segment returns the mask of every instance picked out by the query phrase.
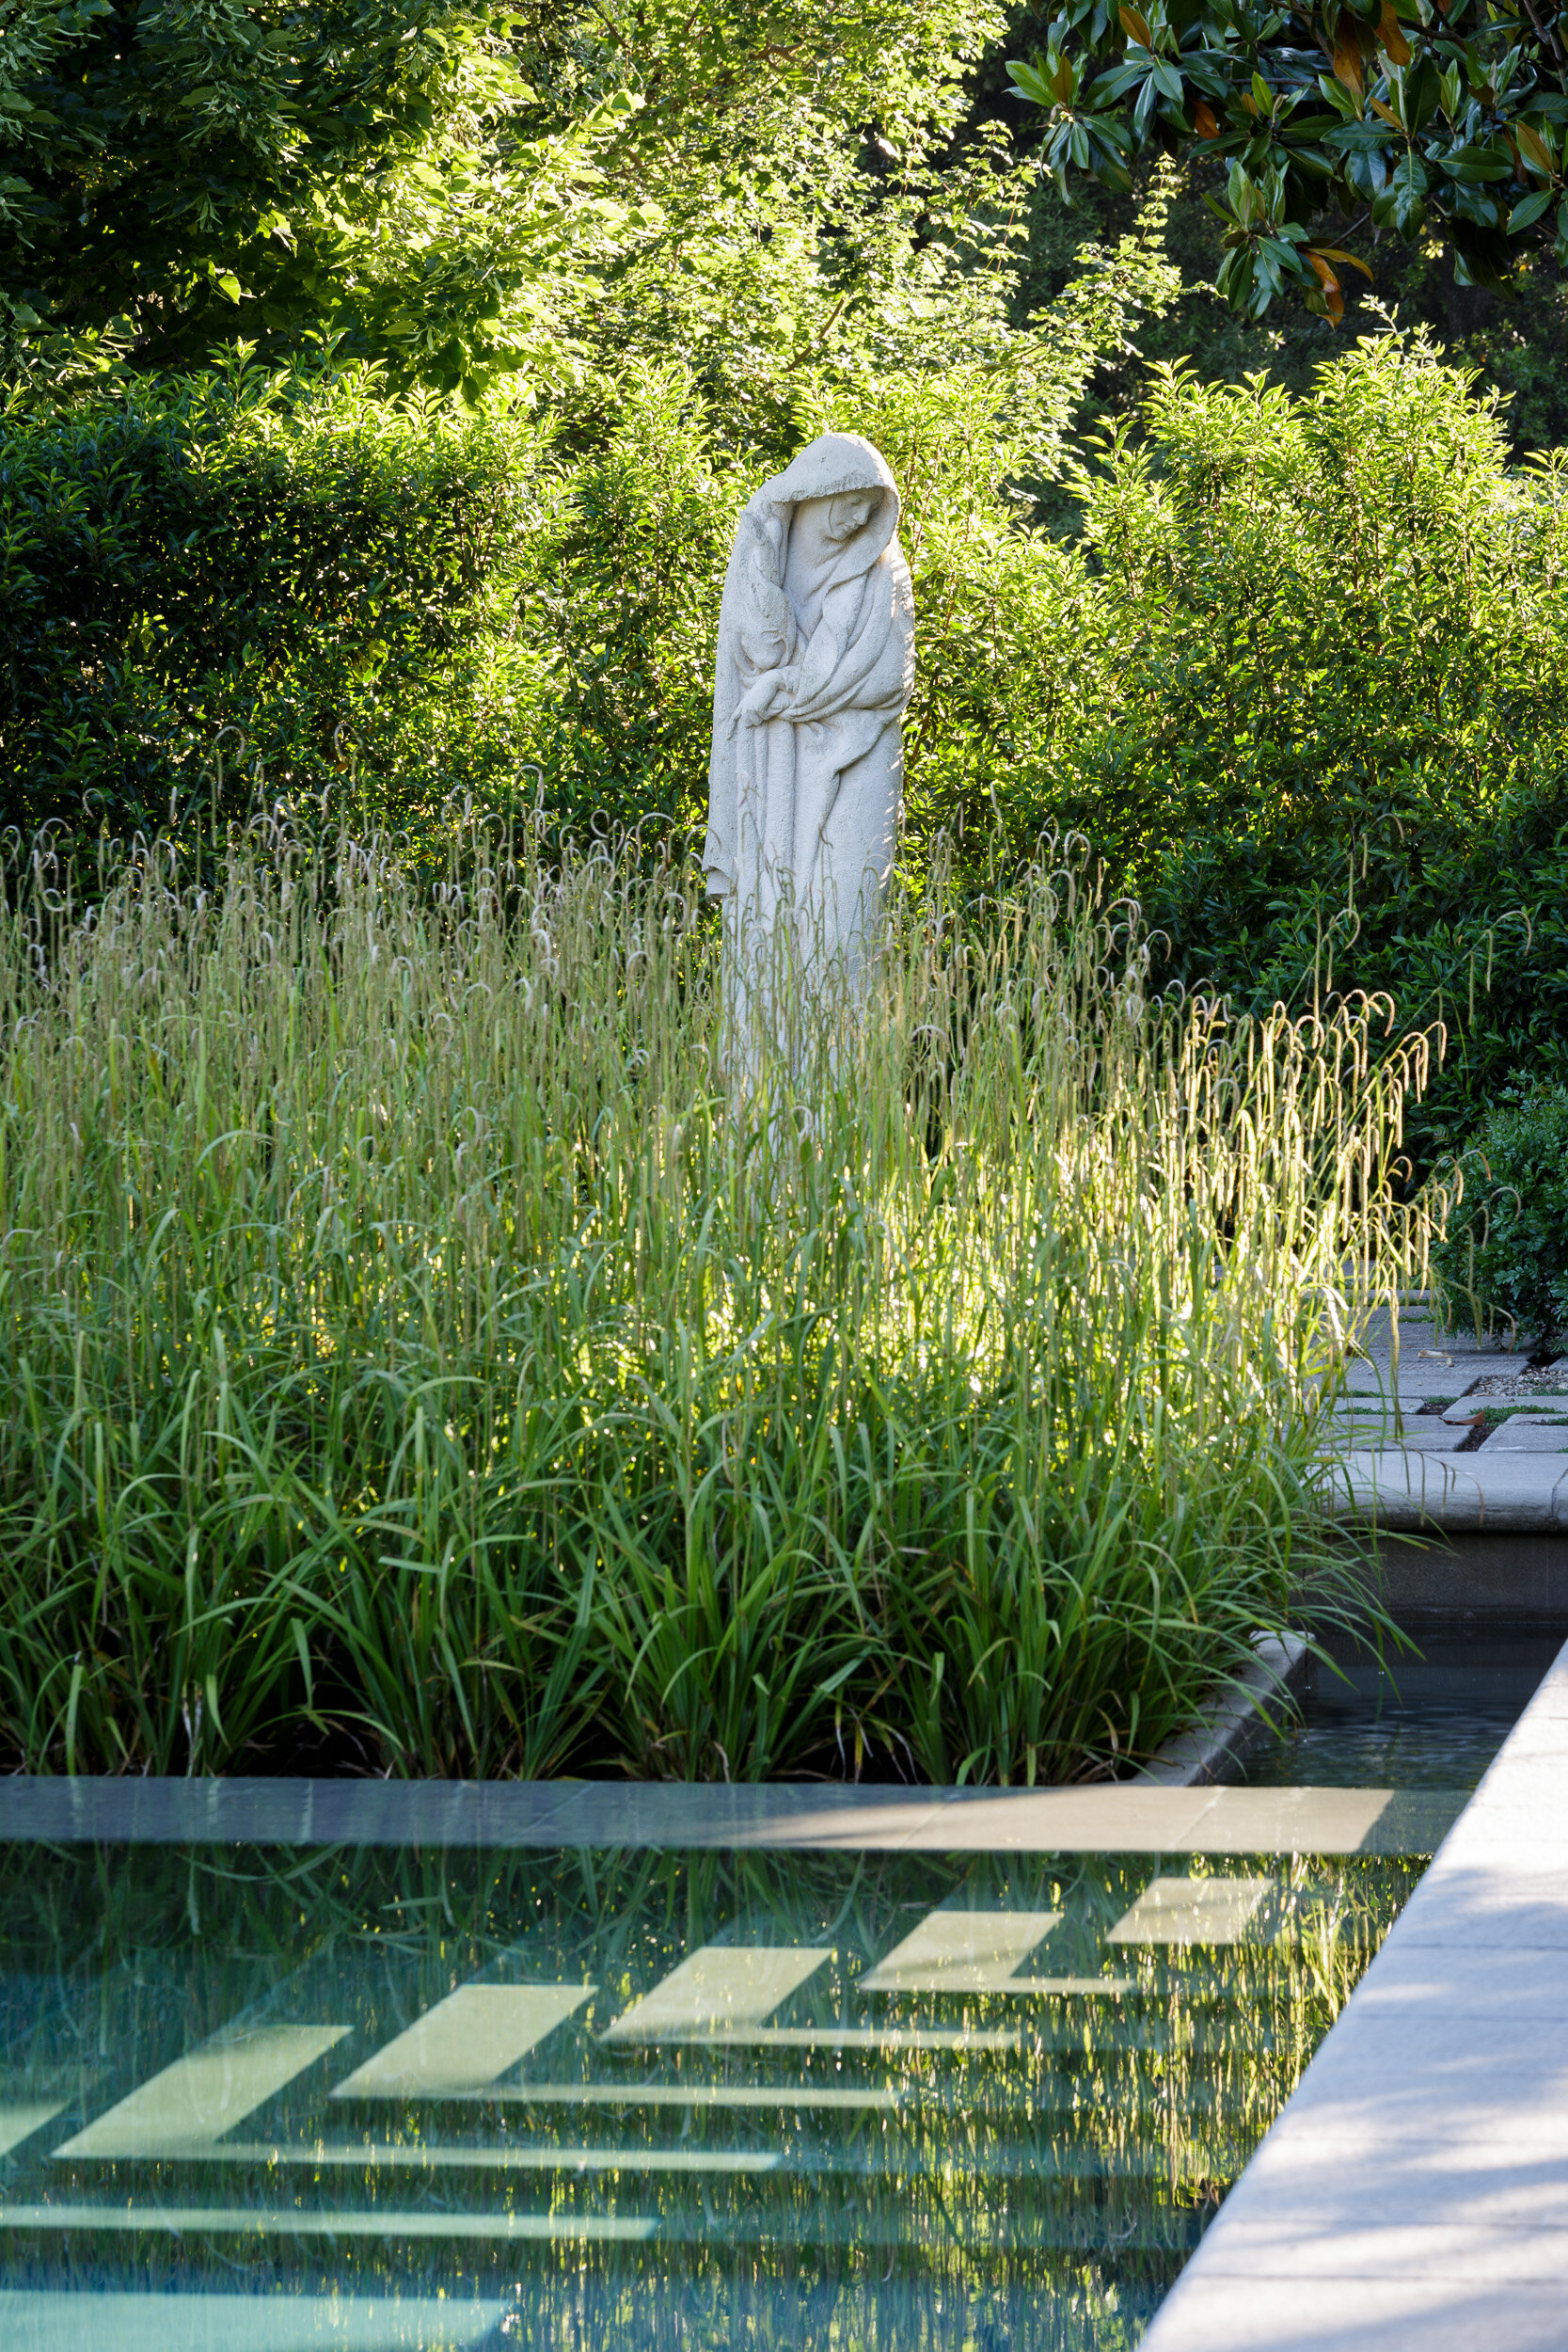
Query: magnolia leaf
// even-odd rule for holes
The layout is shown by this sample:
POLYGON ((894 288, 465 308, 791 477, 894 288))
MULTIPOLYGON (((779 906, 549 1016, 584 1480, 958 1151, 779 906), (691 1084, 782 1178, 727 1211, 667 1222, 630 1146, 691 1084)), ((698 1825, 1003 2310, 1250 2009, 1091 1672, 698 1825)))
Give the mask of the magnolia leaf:
POLYGON ((1550 208, 1554 200, 1554 192, 1550 189, 1535 191, 1524 198, 1510 215, 1507 226, 1510 235, 1516 235, 1538 221, 1550 208))
POLYGON ((1022 94, 1035 103, 1049 107, 1054 103, 1054 94, 1037 69, 1026 63, 1011 61, 1006 66, 1007 73, 1022 94))
POLYGON ((1529 167, 1545 176, 1555 176, 1555 165, 1552 151, 1543 137, 1528 123, 1520 122, 1513 125, 1513 133, 1522 155, 1529 167))
POLYGON ((1370 281, 1373 281, 1373 274, 1370 269, 1363 261, 1345 249, 1324 245, 1315 245, 1307 249, 1308 258, 1323 257, 1329 261, 1352 267, 1361 272, 1370 281))
POLYGON ((1402 30, 1391 0, 1383 0, 1379 28, 1379 38, 1386 54, 1396 66, 1403 66, 1409 62, 1412 55, 1410 47, 1402 30))

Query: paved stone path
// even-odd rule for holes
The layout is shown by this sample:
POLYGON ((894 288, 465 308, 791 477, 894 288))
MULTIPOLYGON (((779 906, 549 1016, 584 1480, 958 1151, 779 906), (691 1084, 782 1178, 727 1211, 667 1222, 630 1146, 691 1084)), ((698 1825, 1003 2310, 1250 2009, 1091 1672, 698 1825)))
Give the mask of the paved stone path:
POLYGON ((1363 1356, 1352 1360, 1334 1413, 1342 1450, 1326 1487, 1332 1511, 1402 1532, 1555 1534, 1568 1529, 1568 1358, 1544 1368, 1467 1332, 1440 1334, 1419 1302, 1402 1315, 1398 1362, 1386 1317, 1373 1329, 1363 1356))

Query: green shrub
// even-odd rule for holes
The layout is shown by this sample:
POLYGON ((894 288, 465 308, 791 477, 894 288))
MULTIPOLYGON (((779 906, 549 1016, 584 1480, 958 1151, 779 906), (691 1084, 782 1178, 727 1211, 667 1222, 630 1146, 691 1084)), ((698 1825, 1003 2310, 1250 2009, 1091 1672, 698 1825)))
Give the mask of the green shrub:
POLYGON ((541 785, 559 828, 685 835, 703 819, 717 608, 734 517, 757 483, 824 425, 868 431, 899 475, 917 599, 917 682, 907 723, 905 871, 916 881, 943 839, 974 889, 1000 859, 1023 871, 1053 831, 1082 830, 1109 888, 1137 894, 1162 944, 1164 976, 1217 988, 1252 1014, 1355 991, 1393 997, 1396 1025, 1440 1028, 1448 1052, 1408 1133, 1420 1168, 1458 1145, 1512 1078, 1568 1072, 1568 620, 1561 467, 1510 468, 1496 416, 1424 345, 1388 335, 1336 358, 1309 397, 1160 374, 1138 421, 1077 479, 1083 540, 1050 537, 1019 482, 1046 462, 1093 358, 1161 289, 1156 257, 1132 246, 1080 278, 1036 333, 941 369, 802 367, 740 434, 735 407, 685 367, 630 359, 615 379, 586 377, 549 425, 388 400, 365 374, 209 377, 88 399, 63 416, 14 402, 0 433, 0 584, 13 660, 0 679, 0 752, 8 817, 128 833, 206 793, 219 763, 229 804, 355 780, 367 806, 430 837, 449 792, 504 807, 541 785))
POLYGON ((1447 1058, 1412 1119, 1411 1146, 1424 1168, 1462 1138, 1512 1076, 1568 1068, 1568 537, 1562 454, 1513 469, 1494 409, 1471 397, 1470 378, 1416 341, 1386 334, 1327 364, 1307 399, 1262 386, 1202 385, 1180 371, 1160 372, 1141 417, 1143 438, 1120 437, 1080 487, 1109 634, 1127 649, 1056 803, 1140 893, 1176 978, 1220 987, 1245 1011, 1281 1001, 1303 1009, 1335 991, 1386 993, 1397 1008, 1396 1031, 1429 1024, 1447 1032, 1447 1058))
MULTIPOLYGON (((1082 830, 1109 885, 1141 897, 1171 978, 1215 986, 1254 1015, 1357 992, 1392 997, 1396 1029, 1427 1025, 1445 1039, 1444 1059, 1411 1116, 1408 1140, 1421 1168, 1455 1146, 1514 1074, 1568 1070, 1568 581, 1563 471, 1556 460, 1514 469, 1494 410, 1420 342, 1386 334, 1331 361, 1309 397, 1161 372, 1131 429, 1075 477, 1084 536, 1069 544, 1030 526, 986 371, 892 374, 847 405, 826 387, 809 396, 799 427, 853 423, 887 449, 907 496, 904 533, 916 580, 918 672, 907 724, 906 870, 917 875, 939 835, 958 844, 961 879, 977 887, 998 853, 1022 869, 1054 828, 1082 830)), ((531 748, 556 807, 696 823, 705 787, 712 631, 729 531, 758 473, 727 452, 689 378, 629 370, 574 462, 531 626, 552 631, 551 726, 531 748)))
POLYGON ((1558 460, 1515 471, 1493 405, 1471 397, 1472 377, 1411 339, 1385 334, 1327 363, 1306 399, 1262 384, 1202 384, 1182 369, 1159 369, 1133 434, 1118 432, 1095 472, 1081 475, 1085 536, 1126 661, 1104 733, 1083 764, 1085 816, 1137 870, 1195 859, 1201 879, 1174 887, 1195 904, 1232 869, 1241 888, 1261 856, 1345 874, 1349 850, 1387 804, 1423 795, 1469 818, 1493 811, 1508 789, 1568 769, 1568 477, 1558 460))
POLYGON ((1466 1307, 1476 1315, 1501 1312, 1527 1336, 1550 1339, 1568 1333, 1568 1087, 1559 1083, 1526 1090, 1519 1089, 1482 1120, 1468 1148, 1457 1159, 1457 1202, 1449 1214, 1447 1236, 1433 1250, 1433 1267, 1453 1309, 1466 1307))
POLYGON ((388 401, 365 372, 272 376, 238 364, 232 371, 140 383, 55 410, 15 394, 0 414, 0 614, 9 659, 0 670, 0 798, 12 823, 125 836, 168 824, 171 805, 218 795, 243 813, 261 770, 270 789, 317 791, 354 771, 369 793, 416 809, 465 786, 499 797, 516 770, 516 710, 527 671, 509 634, 519 548, 536 526, 541 429, 503 415, 465 417, 442 405, 388 401))

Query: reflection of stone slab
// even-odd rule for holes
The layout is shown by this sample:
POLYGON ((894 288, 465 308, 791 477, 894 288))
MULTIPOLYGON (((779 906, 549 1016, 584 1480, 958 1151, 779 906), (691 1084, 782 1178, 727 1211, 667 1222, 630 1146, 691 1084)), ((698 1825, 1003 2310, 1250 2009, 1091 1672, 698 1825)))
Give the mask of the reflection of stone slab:
POLYGON ((706 2047, 838 2052, 852 2050, 876 2054, 910 2051, 1017 2050, 1022 2046, 1021 2036, 1010 2028, 908 2026, 859 2027, 830 2025, 817 2026, 780 2027, 765 2026, 722 2027, 684 2039, 699 2041, 706 2047))
POLYGON ((493 2213, 292 2206, 181 2207, 121 2201, 118 2202, 52 2202, 38 2204, 0 2202, 0 2229, 233 2235, 501 2241, 641 2241, 651 2236, 657 2225, 653 2218, 523 2212, 493 2213))
POLYGON ((1231 1945, 1245 1940, 1260 1904, 1270 1891, 1271 1881, 1252 1878, 1194 1879, 1158 1876, 1110 1932, 1110 1942, 1144 1945, 1231 1945))
POLYGON ((336 2087, 333 2097, 438 2096, 480 2090, 509 2070, 590 1998, 594 1986, 467 1985, 437 2004, 336 2087))
POLYGON ((161 2072, 55 2152, 58 2157, 154 2158, 166 2149, 213 2141, 239 2123, 349 2034, 347 2026, 266 2026, 209 2043, 161 2072))
POLYGON ((46 2102, 0 2101, 0 2156, 19 2146, 61 2111, 63 2102, 57 2100, 46 2102))
POLYGON ((941 1908, 933 1912, 860 1980, 862 1992, 958 1992, 1025 1991, 1028 1987, 1011 1982, 1022 1963, 1061 1919, 1058 1912, 973 1912, 941 1908))
POLYGON ((832 1955, 828 1948, 708 1946, 690 1956, 609 2027, 605 2042, 649 2042, 671 2038, 705 2037, 731 2028, 758 2026, 816 1973, 832 1955))
POLYGON ((0 2291, 0 2341, 14 2352, 81 2352, 84 2345, 123 2352, 457 2352, 493 2338, 507 2310, 505 2302, 388 2296, 192 2293, 99 2293, 72 2290, 0 2291))
POLYGON ((506 2088, 491 2095, 499 2103, 516 2106, 600 2106, 634 2110, 647 2108, 770 2110, 896 2110, 908 2103, 912 2093, 888 2085, 828 2086, 808 2081, 788 2086, 690 2081, 657 2083, 630 2081, 586 2084, 531 2084, 506 2088))
POLYGON ((241 2161, 264 2167, 297 2166, 372 2171, 382 2169, 433 2172, 614 2173, 756 2175, 780 2170, 784 2159, 778 2152, 700 2146, 692 2148, 604 2144, 583 2145, 479 2142, 442 2147, 421 2142, 363 2141, 338 2143, 229 2142, 189 2153, 209 2161, 241 2161))

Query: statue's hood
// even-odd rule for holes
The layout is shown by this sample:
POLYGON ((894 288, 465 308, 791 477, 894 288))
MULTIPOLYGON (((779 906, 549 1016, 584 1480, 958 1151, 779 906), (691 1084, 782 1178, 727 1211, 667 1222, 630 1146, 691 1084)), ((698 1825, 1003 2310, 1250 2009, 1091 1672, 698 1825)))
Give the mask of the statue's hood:
POLYGON ((788 509, 804 501, 856 491, 879 492, 879 505, 863 530, 847 542, 834 568, 835 580, 862 572, 877 562, 896 532, 902 506, 890 467, 872 443, 854 434, 829 433, 818 437, 799 453, 783 473, 764 484, 754 501, 785 522, 788 509))

